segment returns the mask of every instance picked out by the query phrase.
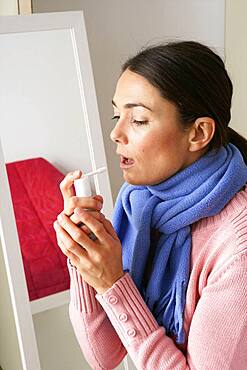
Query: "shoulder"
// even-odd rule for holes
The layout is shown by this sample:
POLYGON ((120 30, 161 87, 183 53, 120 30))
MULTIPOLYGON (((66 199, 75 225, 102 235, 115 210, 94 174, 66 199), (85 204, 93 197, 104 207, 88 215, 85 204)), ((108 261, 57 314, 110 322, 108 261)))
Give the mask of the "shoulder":
POLYGON ((205 218, 199 221, 192 225, 192 234, 196 237, 200 236, 207 239, 211 238, 214 234, 220 233, 222 238, 229 237, 229 233, 234 234, 240 244, 242 240, 247 242, 247 240, 243 239, 244 234, 247 232, 247 184, 242 190, 238 192, 222 210, 217 215, 205 218))
POLYGON ((192 249, 191 254, 192 266, 200 261, 204 266, 206 265, 210 266, 211 272, 215 272, 236 260, 244 254, 247 254, 247 185, 245 188, 238 192, 222 210, 219 214, 201 220, 192 225, 192 249))

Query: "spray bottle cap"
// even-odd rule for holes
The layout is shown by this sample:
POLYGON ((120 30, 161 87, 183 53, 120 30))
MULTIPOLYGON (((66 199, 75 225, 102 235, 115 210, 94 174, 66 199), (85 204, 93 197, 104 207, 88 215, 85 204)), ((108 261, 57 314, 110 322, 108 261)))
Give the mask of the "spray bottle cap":
POLYGON ((82 178, 74 180, 74 184, 75 188, 76 196, 81 197, 88 197, 92 196, 92 192, 91 187, 90 180, 89 176, 83 176, 82 178))

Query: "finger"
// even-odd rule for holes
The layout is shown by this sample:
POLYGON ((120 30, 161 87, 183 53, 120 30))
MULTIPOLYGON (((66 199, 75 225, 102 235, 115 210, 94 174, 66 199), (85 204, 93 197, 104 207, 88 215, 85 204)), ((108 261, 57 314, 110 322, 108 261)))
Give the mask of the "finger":
POLYGON ((79 259, 75 254, 68 250, 60 238, 57 235, 57 242, 59 246, 62 251, 73 263, 74 264, 80 261, 79 260, 79 259))
POLYGON ((101 210, 103 206, 103 203, 99 200, 95 199, 92 197, 83 197, 71 196, 66 202, 65 209, 64 213, 69 216, 74 212, 75 208, 83 208, 91 211, 96 210, 101 210))
POLYGON ((87 234, 72 222, 69 217, 64 214, 60 214, 58 220, 58 222, 63 231, 63 236, 67 238, 67 242, 70 250, 77 255, 78 255, 78 250, 77 248, 73 249, 75 243, 77 247, 78 246, 80 252, 81 247, 79 246, 81 246, 89 252, 90 251, 95 250, 95 248, 96 244, 92 242, 92 241, 87 234))
POLYGON ((78 265, 80 261, 78 257, 71 252, 69 251, 68 250, 66 255, 69 259, 70 263, 72 266, 77 268, 78 265))
POLYGON ((116 233, 114 228, 110 220, 109 220, 105 218, 103 219, 102 220, 102 221, 107 231, 113 238, 114 239, 119 240, 117 233, 116 233))
MULTIPOLYGON (((83 224, 80 219, 78 215, 75 213, 74 213, 70 216, 70 220, 76 225, 81 228, 83 227, 83 225, 83 224)), ((96 219, 100 221, 101 220, 101 216, 100 212, 97 212, 91 211, 91 215, 94 215, 92 216, 96 218, 96 219)), ((86 227, 82 229, 85 230, 83 229, 88 230, 89 230, 87 226, 84 226, 86 227)))
MULTIPOLYGON (((65 247, 63 243, 59 237, 56 231, 56 235, 57 243, 64 255, 65 254, 66 256, 66 251, 65 247)), ((54 228, 55 230, 55 227, 54 228)))
MULTIPOLYGON (((86 251, 84 255, 82 253, 79 255, 77 255, 68 249, 64 243, 57 234, 57 238, 58 244, 63 252, 69 259, 70 261, 72 266, 77 268, 77 269, 87 266, 85 267, 90 266, 90 262, 88 256, 86 253, 86 251)), ((60 227, 61 229, 61 227, 57 221, 55 221, 54 224, 54 228, 57 229, 60 227)), ((80 246, 80 251, 84 250, 81 247, 80 246)))
POLYGON ((86 225, 82 224, 83 225, 79 227, 88 235, 92 232, 91 231, 86 225))
MULTIPOLYGON (((58 234, 56 230, 56 232, 57 243, 64 255, 66 255, 69 259, 72 266, 77 268, 79 262, 81 257, 79 257, 69 250, 68 250, 63 242, 59 237, 59 234, 58 234)), ((59 225, 56 220, 54 223, 54 229, 57 230, 59 227, 59 225)))
POLYGON ((101 242, 109 240, 110 235, 108 233, 105 228, 104 224, 100 221, 95 218, 91 215, 91 212, 83 211, 85 210, 79 209, 81 210, 75 210, 81 220, 92 232, 101 242))
MULTIPOLYGON (((76 225, 82 229, 88 236, 91 232, 91 231, 87 226, 82 223, 78 216, 74 212, 71 217, 70 215, 70 220, 76 225)), ((96 219, 101 220, 102 213, 98 212, 91 211, 91 213, 96 219)))
MULTIPOLYGON (((108 232, 113 238, 118 240, 119 239, 111 222, 109 221, 111 220, 106 219, 103 213, 99 212, 93 212, 93 211, 89 213, 104 224, 106 229, 108 232)), ((79 221, 81 224, 81 222, 78 215, 80 212, 80 208, 77 208, 74 210, 75 212, 70 218, 74 223, 79 224, 79 221), (74 222, 75 219, 78 222, 74 222)), ((86 225, 85 229, 83 226, 83 231, 84 229, 87 233, 88 234, 89 229, 86 225)))
POLYGON ((74 180, 81 177, 82 173, 80 170, 76 170, 76 171, 68 173, 61 182, 59 186, 62 193, 64 199, 70 198, 71 196, 75 195, 74 189, 73 186, 74 180))
POLYGON ((70 217, 70 220, 75 224, 78 226, 80 223, 81 225, 81 222, 77 215, 73 213, 70 217))
POLYGON ((60 248, 65 255, 69 259, 70 263, 73 267, 77 267, 78 263, 80 262, 79 257, 78 257, 73 253, 69 251, 69 250, 65 248, 65 246, 61 240, 59 240, 60 248))
POLYGON ((103 196, 99 194, 98 194, 94 196, 93 197, 93 198, 101 202, 102 204, 104 201, 103 196))
MULTIPOLYGON (((100 221, 101 221, 102 217, 101 218, 102 214, 98 211, 88 210, 85 210, 86 212, 90 212, 90 215, 100 221)), ((72 218, 72 222, 74 218, 75 219, 79 221, 80 220, 81 222, 78 212, 80 212, 80 210, 84 210, 83 208, 75 208, 74 212, 74 217, 71 216, 70 219, 72 218)))
POLYGON ((59 233, 60 231, 60 226, 58 222, 56 220, 53 224, 54 229, 56 234, 57 243, 63 253, 63 254, 67 255, 67 250, 65 244, 63 242, 61 237, 59 233))
POLYGON ((76 256, 81 257, 86 253, 80 245, 74 240, 71 237, 66 231, 63 227, 60 226, 59 222, 55 221, 53 225, 55 230, 57 234, 57 238, 59 239, 62 244, 62 246, 64 254, 66 254, 68 250, 76 255, 76 256))

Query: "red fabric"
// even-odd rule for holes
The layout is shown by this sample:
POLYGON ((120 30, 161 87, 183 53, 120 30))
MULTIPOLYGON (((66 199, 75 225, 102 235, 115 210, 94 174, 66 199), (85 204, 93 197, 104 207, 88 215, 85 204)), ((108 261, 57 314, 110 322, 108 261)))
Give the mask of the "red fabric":
POLYGON ((6 165, 18 233, 29 295, 30 300, 36 299, 68 289, 69 289, 69 275, 67 269, 67 260, 57 245, 55 232, 53 228, 53 223, 63 208, 63 199, 59 188, 59 184, 65 176, 46 160, 42 158, 35 158, 8 163, 6 165))

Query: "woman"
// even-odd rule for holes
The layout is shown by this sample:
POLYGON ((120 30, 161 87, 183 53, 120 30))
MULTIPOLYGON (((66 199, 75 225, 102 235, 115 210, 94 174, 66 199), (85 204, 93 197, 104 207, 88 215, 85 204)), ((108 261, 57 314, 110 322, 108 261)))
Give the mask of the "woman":
POLYGON ((125 181, 116 201, 112 225, 100 211, 103 199, 99 196, 88 198, 75 198, 72 188, 73 180, 80 176, 81 172, 67 175, 61 184, 65 208, 54 225, 59 245, 69 260, 68 266, 71 277, 70 318, 80 346, 89 364, 95 369, 114 369, 128 352, 137 368, 154 370, 187 369, 241 370, 247 368, 247 293, 246 289, 247 275, 247 144, 245 139, 229 128, 232 84, 221 59, 207 47, 197 42, 175 42, 146 48, 124 64, 113 99, 114 117, 117 121, 110 138, 116 143, 125 181), (89 229, 98 237, 94 242, 88 237, 89 229), (85 224, 81 229, 75 224, 80 221, 85 224), (89 213, 82 208, 94 210, 89 213))

